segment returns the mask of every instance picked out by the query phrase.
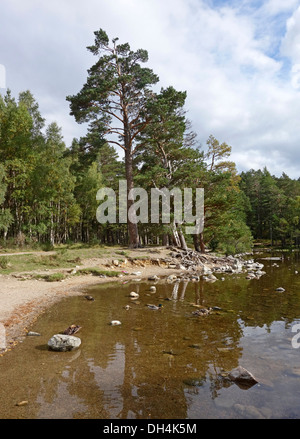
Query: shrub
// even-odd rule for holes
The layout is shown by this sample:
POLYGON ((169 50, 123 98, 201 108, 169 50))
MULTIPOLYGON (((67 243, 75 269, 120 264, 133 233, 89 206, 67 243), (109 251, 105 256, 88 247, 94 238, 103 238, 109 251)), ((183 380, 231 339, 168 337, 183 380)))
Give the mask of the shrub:
POLYGON ((65 277, 66 276, 63 273, 59 272, 56 273, 55 273, 43 276, 44 279, 49 282, 54 282, 63 280, 65 277))
POLYGON ((9 260, 6 256, 2 256, 1 258, 0 256, 0 268, 4 269, 8 268, 9 264, 9 260))

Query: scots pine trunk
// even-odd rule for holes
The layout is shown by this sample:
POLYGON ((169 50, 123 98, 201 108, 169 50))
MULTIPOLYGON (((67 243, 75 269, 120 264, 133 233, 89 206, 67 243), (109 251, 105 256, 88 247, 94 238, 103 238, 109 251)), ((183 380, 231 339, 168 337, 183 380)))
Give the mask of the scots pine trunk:
POLYGON ((197 252, 205 253, 205 246, 203 237, 203 233, 198 233, 200 234, 195 234, 193 235, 193 239, 194 247, 197 252))
MULTIPOLYGON (((148 61, 148 52, 142 49, 132 51, 128 43, 122 44, 117 44, 118 38, 114 38, 111 45, 105 30, 99 29, 95 34, 95 44, 87 48, 99 59, 88 71, 89 75, 86 83, 77 95, 66 97, 70 103, 71 113, 79 123, 90 122, 91 133, 97 131, 98 138, 120 147, 124 152, 128 194, 133 187, 133 157, 135 153, 137 136, 145 129, 151 119, 149 112, 149 103, 154 95, 150 88, 160 80, 149 68, 144 68, 141 64, 148 61)), ((136 224, 128 220, 128 229, 129 247, 139 247, 139 238, 136 224)), ((134 202, 127 197, 127 206, 128 210, 133 206, 134 202)))
MULTIPOLYGON (((125 155, 125 165, 127 185, 127 213, 135 202, 129 199, 129 194, 130 190, 134 188, 133 176, 133 172, 132 155, 130 150, 126 148, 125 155)), ((128 220, 127 225, 128 229, 129 245, 130 248, 137 248, 139 245, 139 241, 138 228, 136 223, 131 222, 129 217, 126 219, 128 220)))

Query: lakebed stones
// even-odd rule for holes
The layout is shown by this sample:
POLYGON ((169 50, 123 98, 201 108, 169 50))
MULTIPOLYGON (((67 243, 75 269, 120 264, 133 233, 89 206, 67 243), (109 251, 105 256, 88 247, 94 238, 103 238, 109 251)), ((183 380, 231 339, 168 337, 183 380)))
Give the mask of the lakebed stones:
POLYGON ((267 407, 263 407, 259 408, 252 405, 243 405, 237 403, 233 405, 234 410, 244 419, 270 419, 272 415, 272 413, 271 409, 267 407))
POLYGON ((57 351, 61 352, 70 351, 77 348, 81 345, 81 339, 77 337, 71 335, 59 334, 55 334, 50 338, 48 342, 48 346, 50 350, 57 351))

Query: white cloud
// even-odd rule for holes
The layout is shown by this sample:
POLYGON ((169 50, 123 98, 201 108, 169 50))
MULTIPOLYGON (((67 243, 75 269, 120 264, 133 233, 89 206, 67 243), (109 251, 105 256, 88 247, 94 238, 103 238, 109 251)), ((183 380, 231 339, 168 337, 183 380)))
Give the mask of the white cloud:
POLYGON ((140 48, 148 49, 149 65, 160 78, 159 86, 172 85, 179 90, 187 90, 187 113, 203 146, 210 134, 232 145, 234 158, 238 167, 251 166, 251 161, 257 166, 269 165, 271 172, 280 173, 284 171, 292 177, 300 177, 295 162, 300 143, 300 131, 298 117, 300 110, 300 0, 275 0, 263 1, 256 8, 251 0, 218 2, 213 6, 214 1, 202 0, 88 0, 58 0, 43 2, 36 0, 11 0, 2 6, 0 22, 0 63, 6 67, 8 85, 15 94, 25 89, 30 89, 37 99, 44 117, 50 122, 55 118, 63 130, 67 145, 71 143, 73 137, 78 137, 84 130, 71 118, 65 96, 78 92, 86 79, 86 71, 95 61, 92 55, 86 50, 86 46, 93 43, 93 32, 100 28, 106 30, 110 38, 119 37, 121 42, 129 42, 133 50, 140 48))
POLYGON ((296 8, 299 3, 298 0, 283 0, 285 1, 279 0, 269 0, 264 3, 263 7, 266 12, 272 15, 280 14, 280 13, 284 12, 288 12, 296 8))
POLYGON ((291 73, 291 82, 292 86, 296 89, 300 89, 300 5, 292 16, 287 20, 286 33, 282 41, 281 50, 282 55, 290 58, 292 64, 291 73))

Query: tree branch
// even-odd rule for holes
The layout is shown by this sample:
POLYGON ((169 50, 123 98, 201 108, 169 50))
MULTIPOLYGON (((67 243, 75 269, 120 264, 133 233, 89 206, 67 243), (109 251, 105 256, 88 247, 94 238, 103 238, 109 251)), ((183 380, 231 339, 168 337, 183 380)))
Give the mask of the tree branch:
POLYGON ((116 141, 108 140, 107 141, 108 143, 112 143, 117 145, 123 149, 125 152, 126 150, 126 149, 123 145, 116 141))

